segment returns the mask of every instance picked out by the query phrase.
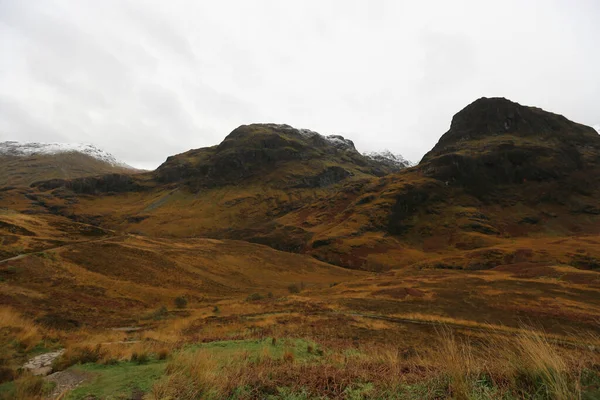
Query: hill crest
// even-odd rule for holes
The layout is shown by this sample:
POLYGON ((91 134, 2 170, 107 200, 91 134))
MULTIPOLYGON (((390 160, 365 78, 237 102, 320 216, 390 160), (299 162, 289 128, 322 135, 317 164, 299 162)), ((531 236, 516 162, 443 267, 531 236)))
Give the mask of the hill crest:
POLYGON ((39 143, 35 142, 25 143, 14 141, 0 142, 0 187, 13 186, 27 186, 35 182, 57 179, 74 179, 106 174, 122 173, 129 174, 140 171, 118 160, 112 155, 90 144, 66 143, 39 143))
POLYGON ((352 141, 339 135, 323 135, 307 129, 297 129, 288 125, 274 124, 251 124, 241 126, 235 129, 217 146, 194 149, 184 153, 169 157, 154 173, 157 180, 163 183, 186 182, 193 186, 212 187, 251 181, 257 179, 264 183, 272 183, 279 187, 328 186, 351 176, 381 176, 398 171, 408 166, 400 157, 392 161, 382 157, 378 158, 362 154, 357 151, 352 141))
POLYGON ((6 156, 25 157, 40 155, 53 155, 65 153, 81 153, 90 156, 114 166, 126 168, 135 169, 127 164, 116 159, 116 157, 109 153, 91 144, 81 143, 51 143, 29 142, 7 141, 0 143, 0 155, 6 156))

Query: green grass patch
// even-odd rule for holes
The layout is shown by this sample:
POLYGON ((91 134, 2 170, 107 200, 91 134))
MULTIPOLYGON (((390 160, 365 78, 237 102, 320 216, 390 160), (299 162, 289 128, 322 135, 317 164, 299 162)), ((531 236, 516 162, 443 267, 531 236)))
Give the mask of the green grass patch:
POLYGON ((94 376, 91 381, 73 390, 67 397, 67 399, 84 399, 90 396, 95 396, 102 399, 107 398, 129 398, 135 392, 148 392, 151 388, 154 381, 163 375, 166 364, 166 361, 152 361, 142 365, 130 362, 124 362, 113 365, 86 364, 72 367, 73 370, 80 371, 94 376))
POLYGON ((16 395, 16 386, 14 382, 15 381, 11 381, 0 384, 0 399, 9 399, 13 398, 14 399, 16 395))
POLYGON ((222 341, 196 344, 186 347, 185 351, 196 351, 201 349, 206 351, 210 351, 216 358, 225 360, 236 354, 247 353, 249 359, 258 359, 266 352, 273 358, 282 358, 286 352, 292 352, 296 361, 307 361, 318 357, 323 354, 316 343, 302 339, 292 339, 288 338, 282 339, 264 338, 266 339, 248 340, 238 340, 222 341))

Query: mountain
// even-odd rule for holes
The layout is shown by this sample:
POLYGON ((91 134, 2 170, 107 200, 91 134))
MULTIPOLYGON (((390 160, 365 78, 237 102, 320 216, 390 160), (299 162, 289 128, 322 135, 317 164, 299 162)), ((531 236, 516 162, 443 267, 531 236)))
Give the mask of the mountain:
POLYGON ((280 188, 325 187, 338 183, 348 178, 355 178, 369 176, 381 176, 407 167, 400 157, 392 162, 384 157, 376 158, 362 155, 356 150, 352 141, 338 135, 325 136, 307 129, 296 129, 288 125, 266 124, 242 125, 234 130, 217 146, 193 150, 171 157, 155 171, 156 181, 167 183, 179 182, 193 187, 213 187, 251 182, 257 180, 280 188))
POLYGON ((99 221, 113 228, 125 229, 150 235, 193 236, 250 240, 270 245, 277 249, 299 251, 306 241, 308 233, 303 228, 289 227, 281 230, 275 219, 339 189, 340 185, 367 180, 401 170, 404 166, 370 158, 359 153, 351 141, 340 136, 325 136, 309 130, 293 128, 287 125, 265 124, 242 125, 230 133, 219 145, 190 151, 170 157, 154 171, 137 175, 116 174, 76 179, 55 179, 34 184, 35 190, 54 195, 51 199, 45 197, 38 199, 36 204, 43 204, 66 215, 74 214, 70 203, 75 197, 79 205, 75 217, 81 222, 95 223, 99 221), (99 214, 95 210, 99 207, 112 212, 99 214), (129 198, 132 202, 115 195, 120 193, 129 198), (82 194, 97 196, 86 198, 76 196, 82 194), (125 195, 134 192, 136 197, 125 195))
MULTIPOLYGON (((315 221, 307 228, 313 234, 306 251, 322 259, 339 265, 370 269, 404 265, 442 255, 503 245, 514 238, 583 234, 598 234, 600 230, 600 137, 592 128, 570 121, 562 116, 500 98, 482 98, 469 105, 454 116, 449 130, 417 166, 372 181, 353 192, 343 189, 321 201, 286 215, 279 221, 285 225, 303 226, 305 220, 315 221)), ((468 255, 474 260, 464 261, 464 253, 453 265, 493 265, 478 258, 490 256, 484 251, 481 255, 468 255)), ((497 250, 500 258, 512 251, 497 250)))
POLYGON ((80 382, 75 393, 88 397, 117 396, 136 399, 143 395, 176 398, 219 397, 264 398, 279 393, 326 398, 344 398, 349 392, 364 398, 387 398, 392 393, 413 398, 467 398, 474 392, 502 393, 517 398, 533 392, 552 398, 571 398, 581 390, 586 398, 597 398, 600 303, 600 136, 594 130, 559 115, 499 98, 480 98, 457 113, 435 147, 417 165, 406 168, 400 156, 359 154, 350 140, 281 125, 259 124, 239 126, 218 145, 172 156, 155 171, 52 179, 0 190, 0 397, 12 398, 34 386, 29 376, 18 375, 28 365, 50 363, 49 350, 67 349, 48 369, 67 368, 59 374, 80 382), (545 379, 549 365, 560 365, 561 393, 551 391, 555 381, 545 379), (455 365, 475 365, 467 370, 457 370, 455 365))
MULTIPOLYGON (((68 180, 60 179, 36 183, 27 195, 30 203, 22 203, 25 210, 65 215, 74 220, 116 230, 161 237, 207 237, 257 242, 281 250, 306 253, 330 263, 350 268, 376 270, 408 265, 461 252, 502 246, 516 238, 580 233, 595 234, 600 231, 600 136, 592 128, 573 122, 562 116, 500 98, 480 98, 454 115, 449 129, 417 166, 406 168, 402 158, 359 154, 351 141, 339 136, 325 136, 285 125, 265 124, 243 125, 233 131, 217 146, 193 150, 171 157, 155 171, 136 175, 117 174, 68 180)), ((478 255, 469 255, 473 265, 490 265, 478 255)), ((513 250, 497 250, 502 255, 513 250)))
POLYGON ((537 108, 522 106, 505 99, 489 99, 483 98, 472 103, 453 117, 450 130, 444 134, 434 148, 423 157, 422 164, 428 164, 423 169, 428 175, 452 184, 456 184, 483 193, 487 192, 500 184, 520 184, 530 181, 540 182, 561 179, 575 172, 593 168, 598 165, 600 149, 600 137, 594 129, 571 121, 560 115, 547 112, 537 108))
POLYGON ((391 167, 396 167, 399 169, 406 168, 410 167, 414 165, 412 162, 405 159, 400 154, 394 154, 388 150, 384 150, 377 152, 372 152, 362 153, 366 157, 376 161, 390 166, 391 167))
POLYGON ((138 171, 132 167, 119 161, 112 155, 90 144, 60 143, 23 143, 14 141, 0 142, 0 163, 1 167, 0 178, 0 186, 27 186, 34 182, 57 178, 64 178, 68 179, 94 175, 98 175, 110 173, 129 173, 138 171))

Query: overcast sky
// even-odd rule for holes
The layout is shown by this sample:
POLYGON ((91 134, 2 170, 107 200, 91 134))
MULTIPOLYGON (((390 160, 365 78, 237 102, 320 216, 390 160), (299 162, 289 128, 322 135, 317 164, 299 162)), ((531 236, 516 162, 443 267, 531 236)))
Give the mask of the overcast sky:
POLYGON ((360 152, 387 148, 417 162, 449 127, 451 116, 478 97, 502 96, 527 105, 535 105, 588 125, 600 125, 600 0, 409 1, 302 1, 54 0, 0 0, 0 140, 93 143, 133 166, 154 169, 170 155, 219 143, 234 127, 254 122, 275 122, 315 130, 323 134, 341 134, 353 140, 360 152))

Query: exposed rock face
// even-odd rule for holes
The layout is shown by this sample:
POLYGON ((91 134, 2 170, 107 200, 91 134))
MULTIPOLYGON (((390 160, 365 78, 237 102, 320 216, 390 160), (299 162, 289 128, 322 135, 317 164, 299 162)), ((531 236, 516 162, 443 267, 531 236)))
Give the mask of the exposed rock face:
POLYGON ((31 186, 43 190, 51 190, 59 188, 65 188, 79 194, 89 194, 114 193, 134 191, 138 191, 142 189, 132 175, 117 174, 102 175, 104 176, 80 178, 71 180, 57 179, 33 183, 31 186))
POLYGON ((482 98, 469 105, 454 116, 449 131, 442 136, 438 143, 423 159, 420 164, 421 169, 429 176, 476 191, 487 191, 491 185, 502 184, 520 184, 529 181, 545 181, 563 178, 576 171, 597 167, 600 162, 600 135, 592 128, 570 121, 565 117, 536 108, 523 106, 502 98, 482 98))
POLYGON ((340 167, 333 166, 327 168, 320 173, 314 176, 305 177, 301 180, 303 181, 294 187, 301 188, 319 188, 330 186, 342 181, 353 174, 340 167))
POLYGON ((412 216, 427 203, 433 203, 438 202, 444 198, 440 193, 442 188, 440 184, 429 183, 422 185, 408 185, 400 192, 396 194, 395 203, 391 209, 388 224, 386 231, 391 234, 397 235, 401 235, 412 229, 414 225, 412 220, 412 216))
POLYGON ((42 354, 32 358, 29 361, 23 365, 22 369, 29 370, 34 375, 38 375, 44 376, 49 374, 52 370, 52 364, 54 361, 56 359, 64 353, 64 348, 56 351, 42 354))
POLYGON ((480 98, 467 106, 453 117, 450 130, 441 137, 437 145, 425 156, 424 160, 451 146, 455 146, 465 141, 490 138, 490 136, 511 135, 548 140, 557 140, 574 144, 585 145, 595 142, 597 146, 600 139, 594 129, 571 121, 561 115, 545 111, 539 108, 523 106, 504 98, 480 98))

